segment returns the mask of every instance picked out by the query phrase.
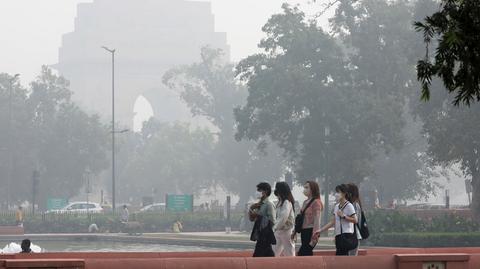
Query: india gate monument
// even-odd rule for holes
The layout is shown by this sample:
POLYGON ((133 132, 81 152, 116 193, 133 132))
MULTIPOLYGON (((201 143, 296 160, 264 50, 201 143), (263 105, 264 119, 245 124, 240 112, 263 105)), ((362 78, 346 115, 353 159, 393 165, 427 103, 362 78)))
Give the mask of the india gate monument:
POLYGON ((162 121, 191 121, 190 111, 175 93, 162 84, 162 77, 165 71, 173 67, 194 63, 200 60, 200 49, 205 46, 223 49, 227 61, 229 57, 229 47, 226 40, 226 33, 215 32, 215 23, 209 2, 177 0, 93 0, 93 2, 78 4, 73 32, 64 34, 59 52, 59 62, 54 67, 71 82, 71 88, 74 93, 72 98, 83 108, 92 113, 98 113, 104 119, 108 120, 111 115, 111 54, 100 47, 104 46, 116 49, 115 56, 115 116, 117 122, 129 128, 133 126, 133 107, 138 97, 142 95, 149 101, 153 109, 154 117, 162 121))

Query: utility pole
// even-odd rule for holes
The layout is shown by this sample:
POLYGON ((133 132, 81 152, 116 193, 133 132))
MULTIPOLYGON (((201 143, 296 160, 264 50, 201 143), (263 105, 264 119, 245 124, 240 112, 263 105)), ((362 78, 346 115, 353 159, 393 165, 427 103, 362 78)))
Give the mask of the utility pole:
POLYGON ((38 171, 36 170, 34 170, 32 178, 33 187, 32 190, 32 214, 35 215, 35 208, 37 197, 39 185, 39 181, 40 175, 38 171))
POLYGON ((13 92, 14 84, 17 79, 21 74, 15 74, 9 81, 9 93, 8 116, 8 150, 7 154, 9 155, 9 165, 8 169, 7 188, 7 209, 11 208, 10 207, 11 199, 11 188, 13 173, 13 162, 14 164, 13 155, 14 147, 12 147, 13 139, 13 113, 12 109, 13 97, 13 92))
POLYGON ((115 213, 116 207, 116 196, 115 175, 115 49, 110 49, 104 46, 102 48, 111 53, 112 59, 112 127, 111 125, 112 131, 111 130, 112 140, 112 209, 113 213, 115 213))
MULTIPOLYGON (((329 171, 330 171, 329 167, 330 163, 329 164, 330 143, 329 139, 330 135, 330 127, 327 125, 324 130, 324 134, 325 140, 324 139, 325 147, 325 182, 324 186, 325 190, 324 189, 325 197, 324 209, 323 224, 329 223, 328 222, 328 220, 330 216, 329 207, 329 198, 330 188, 329 184, 330 178, 329 171)), ((326 235, 328 235, 328 231, 326 231, 326 235)))

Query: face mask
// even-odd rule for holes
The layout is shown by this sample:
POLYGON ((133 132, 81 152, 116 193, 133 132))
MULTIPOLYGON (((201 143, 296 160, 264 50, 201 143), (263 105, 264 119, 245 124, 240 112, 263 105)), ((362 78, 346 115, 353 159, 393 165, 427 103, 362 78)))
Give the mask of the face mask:
POLYGON ((274 190, 274 195, 278 197, 278 191, 276 190, 274 190))
POLYGON ((335 197, 336 201, 338 201, 342 198, 341 197, 340 193, 335 193, 335 197))
POLYGON ((306 188, 305 190, 304 188, 303 193, 305 196, 308 196, 309 192, 306 188))
POLYGON ((257 193, 257 197, 261 198, 262 196, 263 198, 263 193, 264 192, 260 191, 255 192, 257 193))

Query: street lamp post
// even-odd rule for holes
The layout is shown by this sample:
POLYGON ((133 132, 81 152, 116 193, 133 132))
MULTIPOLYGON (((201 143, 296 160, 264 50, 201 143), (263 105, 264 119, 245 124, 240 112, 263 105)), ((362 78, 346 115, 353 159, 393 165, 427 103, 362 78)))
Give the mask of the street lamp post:
POLYGON ((86 191, 87 209, 87 216, 90 221, 89 202, 90 202, 89 198, 90 192, 91 194, 90 187, 90 181, 92 174, 92 173, 88 167, 85 172, 86 182, 86 191))
POLYGON ((112 128, 111 134, 112 136, 112 209, 113 213, 115 213, 116 205, 115 195, 116 191, 115 182, 115 79, 114 81, 115 75, 115 64, 114 66, 115 60, 115 49, 110 49, 107 47, 103 46, 101 47, 110 53, 111 53, 112 57, 112 128))
MULTIPOLYGON (((323 222, 324 224, 328 223, 330 214, 329 209, 329 195, 330 191, 329 180, 329 147, 330 143, 329 139, 330 135, 330 127, 327 125, 324 130, 324 134, 325 140, 324 139, 325 147, 325 182, 324 186, 325 190, 324 189, 325 197, 325 207, 324 211, 323 222)), ((328 234, 328 230, 326 233, 328 234)))
POLYGON ((9 161, 7 189, 7 208, 11 207, 10 206, 11 194, 11 185, 13 174, 13 154, 12 145, 13 141, 12 137, 13 133, 13 127, 12 120, 13 122, 12 111, 13 88, 15 82, 20 75, 21 74, 15 74, 9 81, 9 94, 8 117, 8 147, 9 161))

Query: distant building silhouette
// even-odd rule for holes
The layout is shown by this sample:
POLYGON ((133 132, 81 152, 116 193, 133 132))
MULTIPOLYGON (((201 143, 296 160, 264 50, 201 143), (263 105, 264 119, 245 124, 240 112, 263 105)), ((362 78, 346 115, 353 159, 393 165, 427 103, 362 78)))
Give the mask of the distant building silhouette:
POLYGON ((117 49, 115 57, 116 67, 116 87, 115 110, 117 121, 129 127, 133 127, 133 106, 139 94, 145 96, 151 104, 156 118, 163 121, 191 121, 191 115, 176 93, 166 88, 162 83, 162 77, 165 71, 175 66, 189 64, 200 60, 200 48, 207 45, 223 50, 228 61, 230 50, 226 40, 226 33, 214 32, 214 19, 210 3, 179 0, 95 0, 91 3, 80 3, 78 8, 74 31, 63 35, 61 48, 59 50, 59 63, 53 66, 71 82, 71 88, 74 92, 73 100, 77 102, 88 111, 98 113, 105 119, 111 118, 111 55, 102 49, 101 45, 117 49))

